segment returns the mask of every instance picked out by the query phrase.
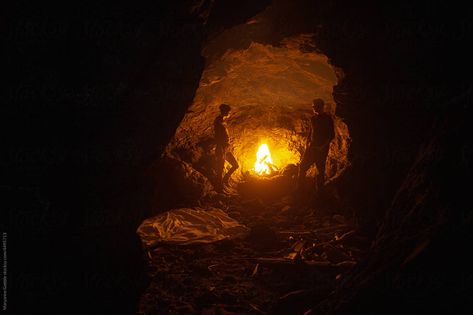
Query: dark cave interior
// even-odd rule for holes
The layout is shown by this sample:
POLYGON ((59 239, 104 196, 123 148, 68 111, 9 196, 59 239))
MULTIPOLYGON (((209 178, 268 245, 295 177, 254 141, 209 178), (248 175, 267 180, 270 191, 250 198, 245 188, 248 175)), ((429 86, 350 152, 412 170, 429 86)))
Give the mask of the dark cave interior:
MULTIPOLYGON (((5 175, 2 187, 8 207, 7 218, 0 223, 9 236, 9 308, 20 313, 45 311, 49 313, 207 313, 375 314, 422 313, 469 313, 472 309, 472 261, 466 253, 472 240, 472 206, 467 183, 471 177, 471 139, 468 129, 472 106, 471 84, 473 24, 467 8, 450 2, 400 1, 395 3, 289 0, 187 1, 104 5, 100 3, 30 4, 18 2, 9 7, 6 25, 4 69, 8 75, 5 153, 2 162, 5 175), (300 161, 312 98, 321 96, 336 119, 336 140, 331 144, 327 171, 332 199, 326 201, 331 216, 308 216, 292 212, 284 199, 293 184, 282 176, 249 180, 244 173, 252 169, 259 144, 267 142, 279 169, 300 161), (162 247, 144 250, 136 232, 142 221, 175 207, 199 207, 204 204, 223 208, 252 229, 247 239, 201 247, 162 247), (230 199, 214 193, 202 145, 222 101, 235 107, 227 122, 240 170, 235 174, 230 199), (241 256, 264 257, 262 253, 288 248, 287 256, 303 245, 308 256, 318 254, 315 244, 309 253, 307 246, 313 234, 324 244, 329 257, 339 255, 338 247, 353 229, 362 250, 353 254, 356 265, 280 264, 266 261, 239 261, 241 256), (179 304, 178 293, 195 299, 179 304), (298 225, 300 234, 283 234, 298 225)), ((348 260, 334 257, 338 264, 348 260)))

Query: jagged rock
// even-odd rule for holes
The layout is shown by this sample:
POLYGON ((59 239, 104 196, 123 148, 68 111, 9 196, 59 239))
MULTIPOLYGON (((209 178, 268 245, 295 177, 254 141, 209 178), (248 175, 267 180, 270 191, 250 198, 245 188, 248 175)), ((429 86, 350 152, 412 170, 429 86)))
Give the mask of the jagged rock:
POLYGON ((204 175, 197 171, 189 164, 183 161, 167 156, 163 156, 147 173, 153 177, 156 183, 153 206, 156 212, 160 212, 165 209, 181 207, 190 207, 198 205, 199 201, 209 195, 213 188, 209 180, 204 175))

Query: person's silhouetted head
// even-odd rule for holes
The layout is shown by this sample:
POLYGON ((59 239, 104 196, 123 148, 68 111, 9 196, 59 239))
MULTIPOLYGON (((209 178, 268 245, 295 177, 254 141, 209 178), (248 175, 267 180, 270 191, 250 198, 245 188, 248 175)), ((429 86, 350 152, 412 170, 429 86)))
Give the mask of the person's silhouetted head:
POLYGON ((229 105, 225 104, 221 104, 219 107, 220 111, 223 116, 227 116, 229 113, 231 109, 231 107, 229 105))
POLYGON ((324 103, 323 99, 317 98, 318 99, 314 99, 312 105, 313 111, 316 113, 320 113, 324 112, 324 107, 325 103, 324 103))

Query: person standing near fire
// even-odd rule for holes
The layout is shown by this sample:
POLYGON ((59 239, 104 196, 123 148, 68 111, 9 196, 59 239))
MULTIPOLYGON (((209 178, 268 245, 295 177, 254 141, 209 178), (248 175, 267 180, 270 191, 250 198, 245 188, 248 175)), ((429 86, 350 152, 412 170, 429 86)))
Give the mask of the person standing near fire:
POLYGON ((214 136, 216 144, 216 172, 217 178, 216 189, 219 193, 223 190, 223 186, 228 184, 230 178, 233 173, 238 169, 239 165, 235 158, 230 149, 228 132, 225 126, 224 121, 229 114, 231 109, 230 105, 224 104, 219 105, 220 114, 214 119, 214 136), (231 167, 227 173, 223 176, 225 161, 230 163, 231 167))
POLYGON ((314 100, 312 106, 314 114, 311 119, 310 131, 308 135, 306 149, 300 164, 298 178, 298 191, 302 191, 304 181, 306 172, 313 163, 315 162, 317 170, 316 185, 316 196, 318 196, 325 183, 325 167, 331 141, 335 138, 334 120, 330 113, 325 112, 325 102, 319 98, 314 100))

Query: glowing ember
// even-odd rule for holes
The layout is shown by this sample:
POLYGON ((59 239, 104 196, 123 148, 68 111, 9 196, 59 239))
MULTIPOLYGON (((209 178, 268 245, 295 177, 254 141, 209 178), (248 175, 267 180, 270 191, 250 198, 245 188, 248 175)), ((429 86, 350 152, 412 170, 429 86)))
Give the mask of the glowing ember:
POLYGON ((269 175, 272 171, 276 169, 275 165, 273 163, 271 155, 269 148, 267 144, 261 144, 258 149, 256 156, 256 160, 254 165, 254 169, 257 174, 260 175, 265 175, 263 174, 269 175))

